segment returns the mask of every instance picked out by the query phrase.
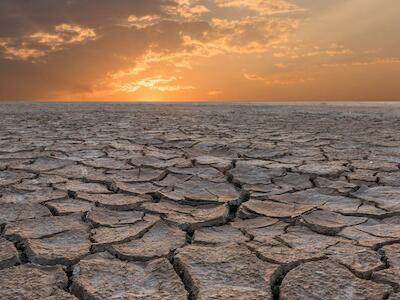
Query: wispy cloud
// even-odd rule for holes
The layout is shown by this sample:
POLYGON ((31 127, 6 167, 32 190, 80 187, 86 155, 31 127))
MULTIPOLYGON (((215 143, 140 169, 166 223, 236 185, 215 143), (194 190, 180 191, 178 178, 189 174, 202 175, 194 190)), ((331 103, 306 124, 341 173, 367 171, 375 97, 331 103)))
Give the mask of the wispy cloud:
POLYGON ((122 26, 133 27, 137 29, 144 29, 155 25, 159 23, 161 19, 161 17, 157 15, 148 15, 142 16, 130 15, 127 19, 125 23, 121 24, 122 26))
POLYGON ((304 83, 309 82, 315 80, 315 78, 303 76, 299 76, 295 77, 294 76, 276 77, 267 78, 257 74, 253 74, 245 73, 244 76, 247 80, 254 81, 258 81, 264 83, 262 84, 271 85, 295 85, 304 83))
POLYGON ((304 12, 308 10, 297 5, 284 0, 216 0, 216 4, 220 7, 229 8, 245 8, 249 10, 257 13, 264 16, 279 14, 285 14, 289 13, 304 12))
POLYGON ((78 25, 68 24, 61 24, 54 27, 53 31, 47 32, 40 31, 17 38, 6 38, 0 39, 0 47, 2 50, 4 57, 11 60, 34 60, 43 57, 52 52, 61 50, 67 45, 83 43, 83 42, 96 39, 97 35, 95 30, 90 28, 85 28, 78 25))
POLYGON ((129 92, 135 92, 143 88, 156 91, 165 92, 171 92, 185 90, 195 89, 195 87, 193 86, 182 85, 176 84, 179 78, 172 76, 163 76, 159 75, 161 76, 157 76, 141 79, 135 82, 127 83, 116 86, 116 91, 129 92))
MULTIPOLYGON (((355 94, 354 90, 364 85, 368 78, 376 76, 375 81, 387 95, 399 95, 400 61, 397 55, 399 48, 396 29, 400 24, 396 13, 400 8, 400 2, 392 1, 391 6, 375 0, 337 0, 321 1, 287 0, 110 0, 39 0, 35 1, 17 0, 0 0, 0 98, 9 99, 73 99, 112 99, 119 100, 151 98, 166 99, 256 99, 319 98, 327 93, 334 94, 340 98, 352 99, 355 94), (337 88, 340 83, 348 88, 337 88)), ((360 89, 357 95, 371 95, 373 90, 360 89)))
POLYGON ((296 46, 291 47, 286 45, 279 45, 275 47, 274 57, 280 58, 295 59, 299 59, 317 57, 321 57, 325 56, 328 57, 347 56, 353 54, 353 51, 343 46, 344 45, 333 44, 323 47, 316 45, 311 46, 303 43, 299 41, 296 46))
POLYGON ((339 63, 334 63, 324 64, 321 66, 328 67, 352 67, 363 66, 384 65, 393 65, 400 64, 400 58, 378 58, 376 59, 369 60, 363 61, 354 61, 339 63))

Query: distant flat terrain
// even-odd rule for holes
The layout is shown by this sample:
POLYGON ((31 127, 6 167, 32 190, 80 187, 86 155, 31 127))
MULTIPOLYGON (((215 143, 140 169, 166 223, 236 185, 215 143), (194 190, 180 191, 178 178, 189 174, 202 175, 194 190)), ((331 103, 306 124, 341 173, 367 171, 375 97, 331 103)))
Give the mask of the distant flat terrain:
POLYGON ((160 299, 219 299, 223 300, 282 299, 288 300, 305 299, 400 299, 400 104, 367 104, 196 104, 20 103, 0 105, 0 299, 99 299, 103 300, 160 299))

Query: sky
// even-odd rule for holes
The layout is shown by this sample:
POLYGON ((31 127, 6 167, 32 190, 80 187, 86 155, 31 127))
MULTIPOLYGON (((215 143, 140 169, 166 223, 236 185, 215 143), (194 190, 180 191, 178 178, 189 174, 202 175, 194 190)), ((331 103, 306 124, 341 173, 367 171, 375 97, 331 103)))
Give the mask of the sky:
POLYGON ((400 0, 112 0, 0 0, 0 101, 26 100, 43 101, 298 101, 347 101, 379 101, 400 100, 400 0))

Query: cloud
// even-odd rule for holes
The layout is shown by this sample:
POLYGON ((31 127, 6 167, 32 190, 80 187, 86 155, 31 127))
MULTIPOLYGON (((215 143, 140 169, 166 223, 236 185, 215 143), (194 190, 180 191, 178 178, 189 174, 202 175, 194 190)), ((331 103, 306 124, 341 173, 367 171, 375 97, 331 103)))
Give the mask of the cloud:
POLYGON ((130 15, 128 18, 126 23, 121 26, 133 27, 137 29, 145 29, 159 23, 160 19, 161 19, 160 16, 156 15, 152 15, 140 16, 130 15))
POLYGON ((164 92, 173 92, 178 91, 195 89, 195 86, 189 86, 176 84, 176 82, 179 78, 172 76, 164 76, 160 75, 158 76, 150 77, 139 80, 135 82, 122 84, 116 87, 115 91, 130 92, 128 93, 136 92, 143 88, 155 91, 164 92))
POLYGON ((54 29, 50 32, 39 31, 19 38, 4 38, 0 39, 0 48, 2 51, 5 58, 12 60, 34 60, 43 57, 52 52, 62 50, 66 45, 77 44, 96 39, 97 35, 95 30, 90 28, 85 28, 78 25, 70 24, 61 24, 54 27, 54 29))
POLYGON ((14 43, 16 42, 11 39, 6 39, 4 38, 0 40, 0 49, 4 57, 4 58, 12 60, 23 60, 36 59, 42 57, 46 55, 46 52, 42 50, 31 48, 26 44, 24 43, 17 45, 14 43))
POLYGON ((267 85, 295 85, 304 83, 315 80, 315 79, 311 77, 307 77, 303 75, 291 76, 286 75, 283 77, 279 78, 275 78, 271 76, 271 78, 266 78, 262 76, 255 74, 244 73, 244 77, 248 80, 253 81, 259 81, 267 85))
POLYGON ((365 61, 355 61, 340 63, 334 63, 324 64, 321 66, 328 67, 344 67, 363 66, 384 65, 393 65, 400 64, 400 58, 376 58, 378 59, 374 59, 365 61))
POLYGON ((275 47, 274 57, 280 58, 295 59, 311 58, 312 57, 323 56, 330 57, 345 56, 353 54, 353 51, 342 46, 344 45, 332 44, 326 47, 316 46, 311 46, 299 41, 296 46, 291 47, 287 45, 279 45, 275 47))
POLYGON ((238 54, 261 53, 268 51, 272 45, 282 43, 287 41, 289 35, 300 26, 300 20, 293 18, 276 18, 254 17, 245 17, 238 20, 232 20, 215 18, 211 20, 209 32, 205 35, 203 39, 192 39, 190 36, 186 41, 187 44, 196 45, 205 49, 210 49, 210 53, 218 53, 222 54, 231 53, 238 54))
POLYGON ((265 78, 262 77, 256 74, 251 74, 245 73, 244 76, 247 80, 256 81, 265 81, 265 78))
POLYGON ((223 92, 219 90, 212 90, 214 91, 209 91, 208 94, 210 96, 218 96, 222 94, 223 92))
POLYGON ((288 66, 285 64, 280 63, 276 63, 275 66, 276 68, 281 69, 286 69, 288 66))
MULTIPOLYGON (((145 72, 157 66, 164 66, 179 72, 183 69, 192 69, 196 60, 204 58, 211 58, 216 56, 229 54, 240 55, 259 53, 264 53, 270 50, 272 45, 278 45, 288 40, 290 34, 300 26, 301 21, 296 18, 276 18, 254 17, 245 17, 237 19, 227 19, 213 18, 206 22, 198 23, 194 24, 193 30, 188 30, 188 22, 172 21, 178 32, 179 43, 174 50, 157 47, 154 45, 144 54, 135 61, 135 66, 109 74, 112 79, 119 79, 124 77, 137 75, 145 72)), ((152 22, 144 22, 150 26, 154 26, 164 21, 160 18, 153 17, 146 19, 152 22)), ((144 24, 141 28, 145 28, 144 24)))
POLYGON ((278 14, 285 14, 289 13, 304 12, 308 10, 299 6, 284 0, 216 0, 216 4, 220 7, 225 8, 244 8, 257 13, 260 15, 266 16, 278 14))
POLYGON ((171 17, 180 18, 187 20, 194 20, 201 17, 206 14, 210 12, 209 8, 204 5, 202 5, 192 2, 196 2, 198 1, 180 0, 176 0, 174 4, 176 5, 167 5, 163 7, 165 13, 171 17))
POLYGON ((264 55, 278 46, 285 44, 303 22, 305 9, 288 1, 282 0, 258 1, 163 0, 141 1, 116 0, 111 2, 104 0, 59 0, 56 4, 49 0, 37 0, 35 4, 29 3, 25 5, 23 0, 4 0, 0 5, 0 24, 7 23, 7 28, 14 24, 15 30, 0 30, 0 55, 8 61, 19 61, 19 70, 30 73, 29 62, 35 62, 35 73, 49 76, 48 88, 44 84, 31 81, 36 90, 43 89, 43 95, 54 95, 79 93, 81 97, 99 97, 100 91, 104 95, 112 95, 117 92, 128 96, 142 90, 146 90, 169 93, 195 89, 205 91, 205 96, 220 96, 218 84, 209 95, 206 88, 199 89, 199 81, 187 73, 195 74, 202 64, 228 56, 234 57, 238 60, 251 55, 264 55))

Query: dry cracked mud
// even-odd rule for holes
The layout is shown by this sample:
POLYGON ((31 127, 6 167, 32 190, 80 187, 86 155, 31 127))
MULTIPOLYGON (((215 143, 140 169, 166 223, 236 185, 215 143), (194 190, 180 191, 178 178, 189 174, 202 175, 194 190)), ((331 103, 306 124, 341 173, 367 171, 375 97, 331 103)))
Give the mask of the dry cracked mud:
POLYGON ((307 105, 93 104, 0 104, 0 299, 90 300, 183 299, 198 300, 213 299, 274 300, 307 299, 317 300, 400 299, 400 105, 307 105))

